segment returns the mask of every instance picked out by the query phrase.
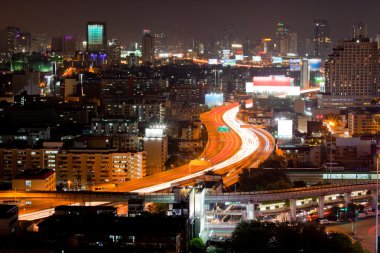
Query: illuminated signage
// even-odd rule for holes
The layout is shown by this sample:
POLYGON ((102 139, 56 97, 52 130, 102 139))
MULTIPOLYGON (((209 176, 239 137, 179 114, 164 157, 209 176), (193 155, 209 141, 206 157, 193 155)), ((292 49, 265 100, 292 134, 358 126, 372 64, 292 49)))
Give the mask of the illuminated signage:
POLYGON ((256 86, 293 86, 294 84, 294 80, 293 78, 280 75, 275 75, 271 76, 259 76, 253 77, 253 85, 256 86))
POLYGON ((224 98, 223 93, 208 93, 210 94, 205 94, 205 102, 209 107, 218 106, 222 105, 224 101, 224 98))
POLYGON ((208 64, 213 65, 217 65, 218 63, 218 59, 209 59, 208 62, 208 64))
POLYGON ((321 59, 320 59, 314 58, 316 59, 308 59, 308 60, 310 71, 321 71, 322 64, 321 59))
POLYGON ((301 59, 290 59, 289 62, 290 67, 290 71, 300 71, 301 67, 301 59))
POLYGON ((291 120, 283 119, 279 119, 277 120, 278 124, 278 137, 281 138, 289 139, 292 138, 293 132, 293 121, 291 120))
POLYGON ((164 129, 162 128, 146 128, 145 131, 145 137, 148 138, 162 138, 164 135, 164 129))
POLYGON ((284 60, 280 57, 272 57, 272 63, 275 64, 281 64, 283 61, 284 60))
POLYGON ((262 57, 260 56, 252 56, 252 62, 261 62, 262 61, 262 57))

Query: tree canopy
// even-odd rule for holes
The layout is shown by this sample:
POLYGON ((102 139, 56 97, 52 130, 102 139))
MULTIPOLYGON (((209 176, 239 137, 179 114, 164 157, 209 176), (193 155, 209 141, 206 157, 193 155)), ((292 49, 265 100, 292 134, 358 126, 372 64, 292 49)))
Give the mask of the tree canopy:
POLYGON ((347 235, 340 233, 326 233, 324 227, 310 222, 306 223, 273 223, 253 221, 245 221, 239 223, 232 235, 230 242, 230 247, 233 252, 246 253, 296 253, 300 252, 307 253, 339 253, 343 252, 348 253, 366 253, 359 242, 353 243, 347 235))
POLYGON ((271 190, 275 190, 282 189, 291 188, 292 186, 291 182, 284 172, 278 169, 243 169, 241 174, 239 176, 240 191, 252 191, 271 190))

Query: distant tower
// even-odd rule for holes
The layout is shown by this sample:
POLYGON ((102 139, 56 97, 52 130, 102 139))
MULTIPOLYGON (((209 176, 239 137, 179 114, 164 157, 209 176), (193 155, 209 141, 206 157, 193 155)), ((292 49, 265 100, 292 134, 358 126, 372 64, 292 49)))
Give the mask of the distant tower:
POLYGON ((150 34, 150 30, 144 30, 142 36, 142 59, 145 64, 153 63, 154 61, 155 46, 154 41, 155 41, 153 36, 150 34))
POLYGON ((360 22, 358 23, 353 25, 352 30, 352 37, 353 39, 364 38, 368 38, 367 28, 367 24, 365 24, 360 22))
POLYGON ((297 54, 297 34, 291 30, 289 24, 283 22, 279 22, 277 25, 275 35, 275 51, 278 55, 282 56, 286 56, 288 53, 297 54))
POLYGON ((314 35, 313 42, 314 46, 313 55, 315 57, 321 58, 322 60, 326 60, 332 48, 331 43, 331 37, 330 28, 328 23, 327 20, 323 19, 317 19, 315 20, 314 21, 314 35))
POLYGON ((222 49, 231 49, 232 42, 233 38, 233 31, 234 25, 232 24, 224 24, 222 27, 222 49))
POLYGON ((86 27, 87 41, 87 51, 92 52, 97 52, 102 51, 107 49, 107 44, 106 27, 106 23, 104 22, 88 22, 86 27))

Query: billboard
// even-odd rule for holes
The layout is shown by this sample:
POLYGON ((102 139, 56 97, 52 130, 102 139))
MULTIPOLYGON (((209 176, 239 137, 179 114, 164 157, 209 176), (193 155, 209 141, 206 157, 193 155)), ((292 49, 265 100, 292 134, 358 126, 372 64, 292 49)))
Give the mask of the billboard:
POLYGON ((284 119, 279 119, 277 120, 278 124, 278 138, 281 138, 288 139, 292 138, 293 132, 293 122, 292 120, 284 119))
POLYGON ((322 65, 321 59, 315 58, 311 59, 308 59, 308 60, 310 71, 321 71, 322 65))
POLYGON ((145 137, 148 138, 162 138, 164 135, 164 129, 162 128, 146 128, 145 131, 145 137))
POLYGON ((210 94, 205 94, 205 103, 210 107, 219 106, 223 104, 224 100, 224 98, 223 93, 208 93, 210 94))
POLYGON ((252 56, 252 62, 261 62, 262 61, 262 57, 260 56, 252 56))
POLYGON ((237 61, 243 61, 244 60, 244 56, 242 54, 239 54, 235 55, 236 62, 237 61))
POLYGON ((253 82, 246 82, 246 93, 253 93, 254 91, 253 86, 253 82))
POLYGON ((222 62, 223 66, 236 66, 236 59, 224 59, 222 62))
POLYGON ((209 65, 217 65, 218 63, 218 59, 209 59, 208 62, 209 65))
POLYGON ((294 86, 294 79, 290 77, 288 77, 281 75, 274 75, 270 76, 257 76, 253 77, 253 85, 256 86, 294 86))
POLYGON ((283 60, 282 57, 272 57, 272 63, 275 64, 282 64, 283 60))
POLYGON ((300 71, 301 69, 301 59, 290 59, 289 63, 290 65, 290 71, 300 71))

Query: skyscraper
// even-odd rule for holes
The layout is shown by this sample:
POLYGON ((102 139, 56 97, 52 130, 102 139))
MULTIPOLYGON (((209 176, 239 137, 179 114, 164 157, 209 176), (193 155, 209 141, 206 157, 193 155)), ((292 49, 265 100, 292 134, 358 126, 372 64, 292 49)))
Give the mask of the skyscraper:
POLYGON ((277 25, 275 35, 275 49, 274 47, 275 53, 276 53, 281 56, 285 56, 288 54, 297 54, 297 34, 293 31, 291 29, 288 23, 280 22, 277 25))
POLYGON ((231 49, 231 47, 233 39, 233 31, 234 25, 232 24, 224 24, 222 27, 222 41, 221 45, 222 49, 231 49))
POLYGON ((360 22, 355 24, 354 24, 352 28, 352 37, 353 39, 362 38, 368 38, 367 26, 368 25, 360 22))
POLYGON ((155 51, 156 49, 158 53, 166 53, 167 51, 167 38, 165 34, 163 33, 156 33, 155 35, 154 33, 155 47, 155 51))
POLYGON ((379 73, 378 66, 378 51, 376 42, 371 42, 366 38, 339 42, 337 47, 333 50, 325 64, 325 72, 326 78, 324 90, 324 94, 322 98, 323 105, 320 104, 321 107, 344 107, 367 106, 371 105, 371 100, 379 95, 378 78, 379 73))
POLYGON ((69 35, 64 35, 63 38, 63 51, 65 55, 74 55, 75 51, 79 50, 78 49, 77 47, 79 38, 77 37, 79 36, 69 35))
POLYGON ((327 20, 323 19, 318 19, 314 20, 314 35, 313 42, 314 46, 313 55, 315 57, 321 58, 322 60, 326 60, 331 50, 331 39, 330 28, 328 23, 327 20))
POLYGON ((153 36, 151 35, 150 30, 144 30, 142 36, 142 59, 145 64, 153 63, 154 62, 155 44, 155 40, 153 36))
POLYGON ((92 52, 97 52, 102 51, 107 49, 107 42, 106 27, 106 23, 104 22, 88 22, 86 27, 87 41, 87 51, 92 52))
POLYGON ((48 37, 47 33, 32 33, 31 36, 31 51, 34 52, 46 52, 47 50, 48 41, 48 37))

